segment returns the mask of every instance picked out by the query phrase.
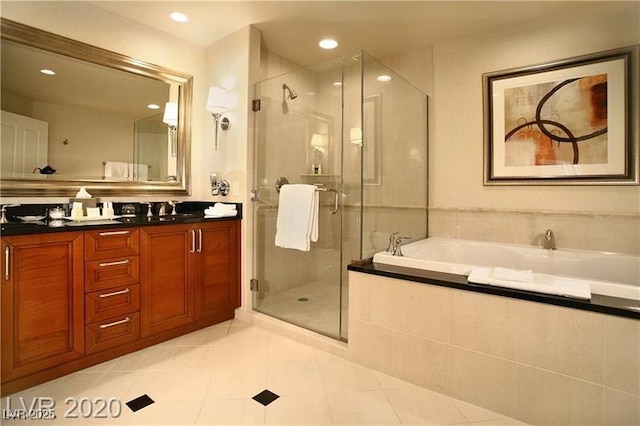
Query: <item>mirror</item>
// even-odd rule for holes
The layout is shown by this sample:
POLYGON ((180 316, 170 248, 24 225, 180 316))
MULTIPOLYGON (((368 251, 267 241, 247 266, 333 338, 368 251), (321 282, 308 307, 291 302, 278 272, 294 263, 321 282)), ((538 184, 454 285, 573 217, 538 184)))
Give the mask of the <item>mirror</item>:
POLYGON ((192 76, 157 66, 1 18, 1 76, 2 135, 0 178, 1 196, 72 196, 82 185, 98 196, 121 195, 188 195, 190 191, 190 117, 192 93, 192 76), (42 74, 41 69, 53 70, 55 75, 42 74))

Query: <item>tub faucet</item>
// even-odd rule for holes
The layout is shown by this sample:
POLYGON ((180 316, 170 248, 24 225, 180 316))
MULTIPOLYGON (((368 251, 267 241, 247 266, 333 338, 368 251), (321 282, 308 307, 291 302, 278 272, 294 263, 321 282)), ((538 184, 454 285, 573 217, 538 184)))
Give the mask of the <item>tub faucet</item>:
POLYGON ((543 243, 543 249, 552 250, 556 250, 556 243, 553 231, 551 229, 547 229, 544 236, 543 243))
POLYGON ((393 254, 395 253, 396 249, 396 239, 399 234, 398 232, 395 232, 389 235, 389 244, 386 250, 386 252, 393 254))
POLYGON ((401 249, 400 243, 401 243, 403 239, 410 239, 413 237, 409 236, 403 236, 397 235, 395 241, 393 255, 396 256, 404 256, 401 249))

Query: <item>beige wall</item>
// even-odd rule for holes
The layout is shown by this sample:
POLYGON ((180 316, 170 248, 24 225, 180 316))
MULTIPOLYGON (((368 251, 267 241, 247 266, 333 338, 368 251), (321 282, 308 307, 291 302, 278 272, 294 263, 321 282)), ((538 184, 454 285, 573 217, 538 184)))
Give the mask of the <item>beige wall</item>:
POLYGON ((560 247, 607 249, 636 253, 640 251, 640 189, 636 186, 569 186, 547 187, 539 186, 483 187, 483 141, 482 74, 495 71, 557 60, 629 45, 640 42, 640 6, 637 2, 605 3, 576 6, 576 14, 550 17, 544 22, 515 27, 482 36, 436 44, 433 50, 434 75, 433 126, 430 143, 430 235, 486 239, 532 244, 547 227, 553 227, 560 247))

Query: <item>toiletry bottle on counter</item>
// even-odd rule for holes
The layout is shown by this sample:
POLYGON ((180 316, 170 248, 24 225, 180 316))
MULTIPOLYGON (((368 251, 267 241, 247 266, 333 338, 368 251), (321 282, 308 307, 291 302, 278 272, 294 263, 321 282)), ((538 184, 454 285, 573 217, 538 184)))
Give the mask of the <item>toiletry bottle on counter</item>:
POLYGON ((71 212, 71 218, 74 220, 81 219, 84 215, 83 210, 83 206, 81 202, 73 202, 73 206, 71 212))

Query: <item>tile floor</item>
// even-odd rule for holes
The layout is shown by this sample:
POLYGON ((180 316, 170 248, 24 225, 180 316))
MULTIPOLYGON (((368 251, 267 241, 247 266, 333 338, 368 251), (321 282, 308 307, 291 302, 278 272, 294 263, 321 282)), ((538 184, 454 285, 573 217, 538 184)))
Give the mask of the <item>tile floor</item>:
POLYGON ((258 311, 304 327, 332 337, 347 336, 348 310, 348 290, 347 286, 343 289, 342 306, 342 319, 340 309, 340 285, 336 283, 327 283, 314 281, 276 293, 270 294, 263 298, 258 300, 254 307, 258 311))
MULTIPOLYGON (((483 409, 399 380, 273 333, 257 326, 252 326, 233 320, 145 349, 29 389, 9 397, 14 409, 21 398, 29 404, 37 397, 55 398, 57 419, 52 422, 41 420, 2 420, 5 425, 36 424, 111 424, 146 425, 165 424, 201 425, 398 425, 523 425, 519 422, 483 409), (266 406, 252 398, 266 389, 279 396, 266 406), (99 410, 111 397, 117 401, 110 408, 114 414, 121 405, 122 414, 109 418, 109 409, 99 410), (134 412, 125 404, 139 397, 144 407, 134 412), (79 415, 77 420, 64 415, 76 401, 79 408, 70 413, 79 415), (98 418, 97 412, 104 414, 108 418, 98 418), (145 406, 145 400, 154 402, 145 406)), ((6 410, 7 398, 3 398, 2 405, 6 410)))

